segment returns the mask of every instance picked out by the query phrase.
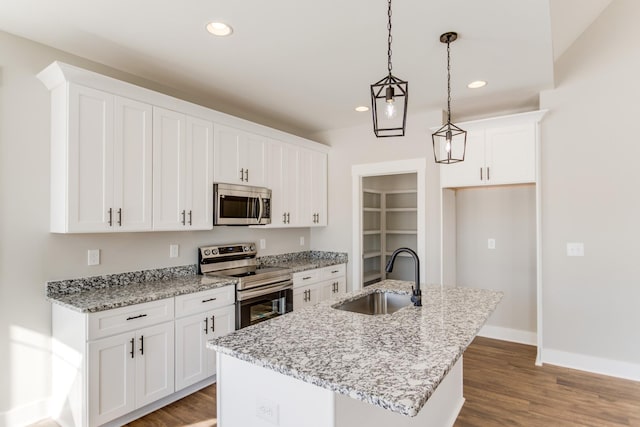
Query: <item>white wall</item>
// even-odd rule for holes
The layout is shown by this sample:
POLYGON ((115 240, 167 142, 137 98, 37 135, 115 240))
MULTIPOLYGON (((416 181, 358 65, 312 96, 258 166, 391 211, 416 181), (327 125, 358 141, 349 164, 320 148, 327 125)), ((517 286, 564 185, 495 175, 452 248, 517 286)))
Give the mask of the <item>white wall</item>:
MULTIPOLYGON (((424 283, 433 284, 440 282, 439 170, 433 160, 433 156, 430 127, 437 126, 441 123, 442 113, 439 111, 430 113, 412 115, 408 116, 407 133, 405 137, 393 138, 376 138, 370 125, 329 131, 313 135, 311 139, 331 145, 328 159, 329 227, 322 229, 311 229, 311 238, 314 249, 325 250, 331 248, 349 253, 349 259, 356 255, 352 253, 352 211, 351 166, 356 165, 417 158, 426 158, 427 169, 425 180, 427 212, 426 219, 426 260, 421 260, 426 266, 426 277, 420 281, 424 283)), ((351 262, 348 266, 348 277, 351 277, 351 262)))
POLYGON ((44 283, 49 280, 79 277, 197 263, 196 248, 201 245, 267 239, 267 247, 260 255, 309 250, 309 229, 280 230, 252 229, 241 227, 217 227, 212 231, 74 235, 49 234, 49 135, 50 115, 49 92, 35 75, 52 61, 60 60, 156 90, 172 92, 158 85, 5 33, 0 32, 0 161, 0 424, 22 425, 44 415, 50 384, 50 304, 45 300, 44 283), (86 249, 101 249, 102 265, 90 267, 86 265, 86 249), (180 257, 173 259, 168 257, 170 243, 180 244, 180 257), (299 246, 299 236, 305 236, 305 246, 299 246))
POLYGON ((542 123, 542 151, 543 297, 544 345, 543 360, 640 379, 640 268, 638 242, 640 235, 640 142, 639 99, 640 51, 637 44, 640 39, 640 3, 635 0, 614 0, 598 19, 557 62, 556 89, 541 94, 541 107, 551 110, 542 123), (585 242, 585 257, 566 257, 566 242, 585 242))
POLYGON ((457 265, 456 274, 458 286, 499 290, 504 292, 503 299, 487 322, 489 326, 507 329, 514 335, 529 336, 529 343, 535 344, 536 320, 536 198, 535 185, 520 185, 516 186, 485 187, 456 190, 456 255, 457 265), (495 239, 495 249, 488 249, 488 238, 495 239))

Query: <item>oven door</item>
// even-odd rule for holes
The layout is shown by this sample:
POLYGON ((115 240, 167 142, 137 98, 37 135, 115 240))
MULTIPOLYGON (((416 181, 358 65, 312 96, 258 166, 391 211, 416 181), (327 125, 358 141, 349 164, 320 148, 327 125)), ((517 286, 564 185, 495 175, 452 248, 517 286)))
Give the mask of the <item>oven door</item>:
POLYGON ((293 286, 292 281, 287 281, 252 289, 237 291, 236 314, 236 329, 240 329, 270 319, 280 316, 293 310, 293 286))

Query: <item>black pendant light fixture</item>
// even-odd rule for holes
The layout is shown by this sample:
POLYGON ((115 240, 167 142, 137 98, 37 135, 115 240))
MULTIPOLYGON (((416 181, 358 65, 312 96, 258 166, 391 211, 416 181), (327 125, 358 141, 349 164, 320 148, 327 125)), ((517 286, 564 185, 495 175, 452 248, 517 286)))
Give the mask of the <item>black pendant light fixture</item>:
POLYGON ((457 39, 458 35, 456 32, 448 32, 440 35, 440 41, 447 44, 447 89, 448 93, 447 104, 447 123, 435 132, 432 135, 435 163, 450 164, 464 161, 466 146, 466 140, 467 132, 461 129, 457 126, 451 123, 451 85, 450 62, 450 44, 457 39))
POLYGON ((376 137, 385 137, 404 136, 406 127, 406 119, 408 100, 408 82, 400 79, 392 75, 392 63, 391 59, 392 53, 392 36, 391 32, 392 28, 391 19, 392 15, 391 0, 388 0, 388 70, 388 75, 377 82, 371 85, 371 94, 373 121, 373 126, 376 137))

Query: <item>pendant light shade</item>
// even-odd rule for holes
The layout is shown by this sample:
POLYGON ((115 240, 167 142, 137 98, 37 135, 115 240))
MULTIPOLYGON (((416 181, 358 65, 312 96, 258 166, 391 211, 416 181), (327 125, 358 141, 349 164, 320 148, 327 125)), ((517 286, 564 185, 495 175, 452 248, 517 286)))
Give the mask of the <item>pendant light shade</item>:
POLYGON ((383 137, 404 136, 406 127, 406 119, 408 100, 408 83, 392 75, 391 46, 392 41, 391 28, 392 30, 391 19, 392 14, 391 7, 391 0, 388 0, 388 38, 387 42, 388 50, 388 75, 370 86, 372 107, 373 122, 374 134, 378 137, 383 137))
POLYGON ((440 41, 447 44, 447 84, 448 88, 447 109, 447 123, 435 132, 432 136, 435 163, 450 164, 464 161, 466 146, 466 140, 467 132, 463 130, 451 122, 451 104, 450 49, 450 43, 456 40, 458 35, 454 32, 448 32, 440 35, 440 41))

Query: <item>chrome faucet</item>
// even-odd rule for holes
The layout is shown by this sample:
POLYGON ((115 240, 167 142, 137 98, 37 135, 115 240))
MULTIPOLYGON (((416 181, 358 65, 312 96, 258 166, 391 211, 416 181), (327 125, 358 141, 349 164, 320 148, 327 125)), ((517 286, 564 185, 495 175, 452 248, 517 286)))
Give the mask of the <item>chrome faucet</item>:
POLYGON ((399 253, 406 252, 410 254, 414 258, 415 274, 414 280, 415 282, 415 289, 412 285, 412 293, 411 300, 414 304, 414 306, 422 306, 421 297, 419 268, 419 260, 418 256, 415 251, 409 248, 403 247, 397 249, 392 253, 391 257, 386 266, 385 270, 388 274, 393 271, 393 267, 395 260, 399 253))

